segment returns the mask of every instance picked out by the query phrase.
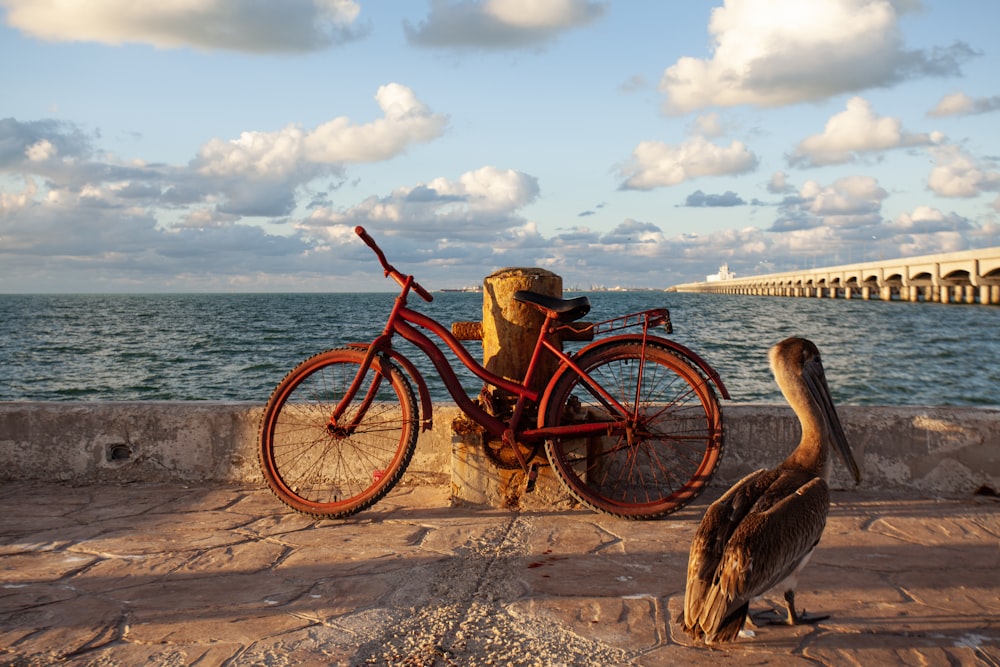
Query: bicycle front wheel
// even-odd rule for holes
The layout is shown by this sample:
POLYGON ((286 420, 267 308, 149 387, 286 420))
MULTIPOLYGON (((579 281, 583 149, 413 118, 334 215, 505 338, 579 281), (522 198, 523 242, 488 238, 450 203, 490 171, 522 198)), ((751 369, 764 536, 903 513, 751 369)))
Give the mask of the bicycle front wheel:
POLYGON ((418 435, 416 402, 411 386, 400 370, 385 359, 376 359, 366 374, 356 397, 335 425, 330 421, 334 410, 357 375, 365 356, 364 349, 340 348, 317 354, 298 365, 277 386, 267 404, 261 421, 259 458, 264 477, 272 492, 284 503, 298 511, 322 518, 342 518, 369 507, 387 494, 402 475, 412 456, 418 435), (362 403, 367 394, 375 398, 362 412, 362 403))
POLYGON ((598 422, 608 422, 607 434, 583 437, 557 437, 546 441, 546 451, 553 469, 574 498, 594 510, 629 519, 654 519, 681 508, 702 493, 720 461, 723 439, 721 410, 713 388, 702 373, 664 346, 654 342, 620 341, 591 349, 576 360, 582 371, 626 409, 623 415, 579 374, 569 369, 556 377, 545 410, 545 427, 598 422))

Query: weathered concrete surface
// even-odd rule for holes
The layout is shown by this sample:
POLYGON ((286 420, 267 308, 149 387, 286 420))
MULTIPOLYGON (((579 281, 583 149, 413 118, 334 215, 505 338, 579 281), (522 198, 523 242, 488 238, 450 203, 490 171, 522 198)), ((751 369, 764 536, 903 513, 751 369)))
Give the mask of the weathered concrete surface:
POLYGON ((692 644, 672 620, 681 609, 688 545, 703 511, 717 489, 666 520, 631 523, 583 510, 526 512, 451 506, 447 485, 400 487, 374 508, 350 520, 321 522, 290 512, 260 486, 149 484, 84 486, 7 482, 0 486, 0 665, 273 665, 518 665, 631 666, 704 665, 999 665, 1000 650, 1000 501, 980 496, 946 500, 868 492, 836 492, 826 533, 800 580, 797 602, 809 611, 831 615, 817 626, 761 628, 731 644, 711 650, 692 644))
MULTIPOLYGON (((0 479, 67 481, 84 484, 105 481, 262 483, 257 461, 257 427, 262 406, 249 403, 197 402, 15 402, 0 404, 0 479)), ((949 496, 966 496, 983 485, 1000 491, 1000 408, 908 407, 875 407, 839 406, 838 410, 865 476, 860 490, 902 490, 949 496)), ((751 470, 775 464, 798 441, 798 422, 787 406, 728 403, 724 407, 726 441, 722 464, 713 483, 727 486, 751 470)), ((450 428, 459 409, 449 406, 435 408, 433 430, 422 434, 404 482, 441 484, 451 479, 457 487, 485 489, 490 504, 503 505, 515 491, 487 465, 477 472, 475 459, 450 428)), ((544 507, 557 500, 562 490, 544 468, 537 497, 544 507)), ((849 484, 840 465, 835 465, 835 483, 849 484)), ((455 495, 470 500, 465 492, 455 495)))
MULTIPOLYGON (((140 401, 136 402, 0 402, 0 459, 5 463, 0 472, 0 479, 50 480, 83 483, 103 481, 132 481, 155 482, 178 481, 263 482, 258 463, 258 426, 264 406, 254 403, 232 402, 170 402, 140 401)), ((437 419, 434 430, 423 434, 408 471, 411 482, 442 483, 448 476, 451 437, 450 418, 437 419)))
MULTIPOLYGON (((1000 491, 1000 408, 971 408, 914 406, 894 407, 837 406, 837 410, 864 477, 861 488, 867 490, 921 491, 929 494, 968 495, 983 485, 1000 491)), ((728 485, 754 469, 773 466, 797 444, 800 434, 797 419, 788 407, 773 405, 729 405, 724 408, 726 435, 725 464, 719 471, 718 482, 728 485)), ((833 484, 845 488, 854 486, 840 459, 835 458, 833 484)))

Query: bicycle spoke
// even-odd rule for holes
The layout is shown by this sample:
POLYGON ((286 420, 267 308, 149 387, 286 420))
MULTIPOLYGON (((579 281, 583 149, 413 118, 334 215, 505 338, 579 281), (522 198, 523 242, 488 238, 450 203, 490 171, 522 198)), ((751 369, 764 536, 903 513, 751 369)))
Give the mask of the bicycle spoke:
POLYGON ((348 405, 336 424, 331 424, 331 415, 353 381, 364 358, 363 350, 345 348, 320 354, 300 365, 276 389, 262 419, 261 436, 261 462, 268 484, 278 497, 295 509, 320 516, 344 516, 365 508, 388 492, 399 478, 412 455, 417 433, 417 415, 412 390, 397 370, 393 369, 390 376, 384 378, 374 368, 369 370, 357 400, 348 405), (361 403, 366 394, 373 400, 361 403))
POLYGON ((555 389, 546 423, 560 424, 609 422, 609 434, 602 437, 556 439, 547 443, 550 460, 569 490, 581 501, 596 509, 632 518, 651 518, 677 509, 700 492, 717 463, 721 439, 716 398, 700 374, 663 347, 651 346, 643 351, 641 343, 625 343, 600 348, 577 362, 589 376, 626 409, 627 416, 609 410, 597 391, 575 373, 562 375, 559 388, 555 389))

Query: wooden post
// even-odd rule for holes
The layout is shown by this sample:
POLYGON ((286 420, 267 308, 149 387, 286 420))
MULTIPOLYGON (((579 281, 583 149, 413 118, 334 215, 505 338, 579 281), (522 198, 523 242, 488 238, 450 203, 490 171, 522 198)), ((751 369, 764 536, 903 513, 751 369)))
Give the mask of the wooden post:
MULTIPOLYGON (((537 309, 514 301, 513 294, 521 289, 556 297, 562 297, 562 278, 552 272, 538 268, 504 268, 484 278, 482 323, 464 322, 453 323, 451 331, 463 340, 482 339, 484 367, 496 375, 520 382, 524 379, 544 317, 537 309)), ((543 468, 538 475, 534 493, 523 495, 525 483, 524 473, 520 468, 500 469, 484 454, 484 448, 499 444, 489 440, 479 427, 463 416, 457 417, 452 426, 457 436, 453 442, 452 463, 452 501, 527 509, 537 509, 572 506, 572 501, 549 468, 543 468)), ((506 418, 513 407, 513 398, 488 385, 485 389, 486 410, 506 418)), ((557 368, 557 359, 547 351, 541 358, 532 388, 541 391, 557 368)), ((508 458, 512 453, 507 451, 502 454, 508 458)))
MULTIPOLYGON (((485 368, 495 374, 508 379, 521 382, 524 378, 544 317, 537 309, 512 300, 514 293, 520 290, 527 290, 555 297, 562 297, 562 280, 560 276, 541 268, 504 268, 484 278, 483 327, 483 358, 485 368)), ((552 354, 544 353, 531 388, 540 391, 557 368, 556 360, 552 354)))

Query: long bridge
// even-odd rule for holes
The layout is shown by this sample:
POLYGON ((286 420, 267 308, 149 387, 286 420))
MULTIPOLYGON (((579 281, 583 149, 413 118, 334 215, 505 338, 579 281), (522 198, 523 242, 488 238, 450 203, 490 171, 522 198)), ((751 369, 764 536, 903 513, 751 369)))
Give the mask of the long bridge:
POLYGON ((891 300, 1000 305, 1000 246, 981 249, 792 271, 741 278, 732 276, 723 271, 705 281, 673 286, 672 291, 721 294, 891 300))

